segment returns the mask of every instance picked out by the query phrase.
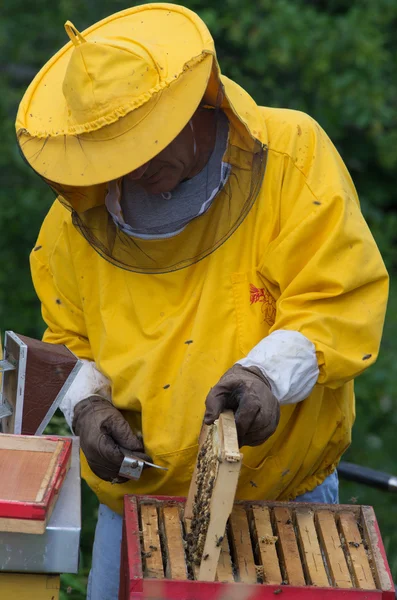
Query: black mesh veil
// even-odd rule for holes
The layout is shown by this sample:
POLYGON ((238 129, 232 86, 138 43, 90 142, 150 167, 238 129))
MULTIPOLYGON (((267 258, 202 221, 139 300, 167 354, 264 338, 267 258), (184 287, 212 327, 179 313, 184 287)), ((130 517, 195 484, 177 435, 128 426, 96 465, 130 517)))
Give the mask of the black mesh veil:
MULTIPOLYGON (((219 79, 219 88, 211 107, 206 102, 205 109, 214 110, 217 117, 221 110, 229 120, 229 131, 226 151, 222 160, 229 165, 229 174, 226 182, 216 195, 206 212, 193 219, 176 235, 154 239, 142 239, 124 231, 117 226, 107 208, 105 202, 108 187, 106 183, 88 187, 71 187, 45 180, 55 192, 60 202, 70 211, 73 225, 101 257, 118 267, 132 272, 158 274, 170 272, 185 268, 201 260, 212 253, 226 241, 240 225, 249 212, 256 199, 262 183, 266 165, 267 147, 250 134, 242 135, 242 123, 236 125, 236 115, 231 106, 224 102, 224 92, 222 84, 219 79)), ((177 221, 174 230, 179 230, 177 221)))

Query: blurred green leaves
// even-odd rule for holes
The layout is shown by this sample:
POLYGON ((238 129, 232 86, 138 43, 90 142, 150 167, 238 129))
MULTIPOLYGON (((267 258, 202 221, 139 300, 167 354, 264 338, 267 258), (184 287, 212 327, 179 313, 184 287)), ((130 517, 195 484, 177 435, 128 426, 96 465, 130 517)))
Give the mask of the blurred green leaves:
MULTIPOLYGON (((338 148, 350 171, 358 189, 364 213, 393 277, 397 270, 397 189, 395 176, 397 162, 397 1, 391 0, 228 0, 218 3, 207 0, 189 0, 185 4, 200 14, 214 35, 222 71, 246 88, 258 103, 302 110, 312 115, 328 133, 338 148)), ((19 100, 34 74, 67 40, 62 24, 70 18, 80 30, 111 13, 130 7, 132 2, 120 0, 14 0, 0 5, 0 237, 0 327, 39 337, 43 329, 39 306, 32 288, 28 264, 28 255, 35 241, 41 222, 53 199, 52 192, 32 173, 19 156, 14 139, 14 120, 19 100)), ((397 289, 393 281, 381 355, 377 364, 357 380, 357 416, 352 445, 345 458, 364 465, 396 473, 395 446, 397 422, 397 289)), ((397 580, 397 520, 393 496, 357 485, 342 483, 341 497, 345 501, 355 497, 359 503, 373 504, 379 519, 393 573, 397 580)), ((83 491, 84 514, 81 573, 79 577, 62 576, 63 599, 84 599, 96 513, 97 501, 85 485, 83 491)), ((59 431, 64 430, 61 417, 52 424, 59 431)))

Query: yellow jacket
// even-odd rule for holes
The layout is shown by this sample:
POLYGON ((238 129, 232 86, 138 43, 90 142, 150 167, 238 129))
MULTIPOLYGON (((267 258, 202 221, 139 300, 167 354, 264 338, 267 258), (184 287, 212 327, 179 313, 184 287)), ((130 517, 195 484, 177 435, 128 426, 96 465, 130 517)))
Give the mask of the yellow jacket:
POLYGON ((44 339, 48 342, 65 344, 80 357, 95 361, 98 368, 111 380, 113 404, 122 411, 132 427, 141 429, 146 449, 156 463, 168 467, 168 472, 146 469, 139 481, 116 486, 96 478, 82 456, 82 474, 101 501, 120 513, 124 493, 186 495, 197 453, 197 441, 208 391, 228 368, 248 353, 264 337, 278 329, 298 331, 315 344, 320 372, 318 382, 309 398, 299 403, 282 406, 280 423, 275 434, 261 446, 243 449, 244 458, 237 496, 247 499, 290 499, 315 487, 331 472, 350 443, 354 412, 353 379, 376 360, 381 336, 388 288, 388 277, 376 245, 361 214, 354 186, 338 153, 318 124, 302 112, 258 107, 244 96, 237 109, 247 123, 261 123, 260 136, 269 148, 266 172, 257 200, 243 223, 222 246, 202 261, 178 271, 159 275, 138 274, 120 269, 100 257, 71 223, 70 213, 56 200, 44 221, 31 261, 34 285, 43 305, 43 316, 48 326, 44 339), (262 291, 266 302, 250 302, 250 285, 262 291))

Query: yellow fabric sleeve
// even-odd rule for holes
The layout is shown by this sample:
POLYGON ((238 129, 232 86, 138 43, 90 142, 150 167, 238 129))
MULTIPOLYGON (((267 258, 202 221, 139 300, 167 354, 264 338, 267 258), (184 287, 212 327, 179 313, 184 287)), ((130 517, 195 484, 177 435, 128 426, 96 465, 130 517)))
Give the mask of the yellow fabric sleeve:
POLYGON ((68 248, 68 242, 66 234, 63 229, 64 222, 60 215, 66 210, 56 201, 46 217, 42 226, 37 243, 30 256, 30 264, 33 283, 42 306, 42 315, 47 327, 43 337, 43 341, 56 344, 64 344, 81 359, 93 360, 81 302, 76 281, 74 268, 70 264, 73 258, 72 252, 68 248), (51 266, 55 252, 57 264, 64 264, 64 269, 56 274, 52 272, 51 266), (62 280, 62 285, 57 280, 60 276, 62 280))
POLYGON ((318 383, 334 389, 355 377, 376 360, 383 327, 388 291, 388 276, 376 244, 361 213, 354 185, 336 149, 317 123, 305 115, 299 115, 298 135, 291 136, 290 141, 281 140, 281 152, 275 147, 269 151, 284 155, 285 165, 284 179, 278 214, 278 231, 266 251, 261 271, 277 298, 277 313, 276 320, 270 332, 281 329, 299 331, 315 344, 320 373, 318 383))

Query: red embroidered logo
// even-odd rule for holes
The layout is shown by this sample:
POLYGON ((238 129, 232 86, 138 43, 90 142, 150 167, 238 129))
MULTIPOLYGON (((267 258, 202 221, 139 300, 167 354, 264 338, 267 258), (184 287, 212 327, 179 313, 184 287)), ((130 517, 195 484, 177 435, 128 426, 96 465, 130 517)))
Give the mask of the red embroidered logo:
POLYGON ((250 303, 251 305, 258 302, 262 303, 261 310, 263 314, 265 322, 270 325, 270 326, 274 324, 276 315, 276 304, 274 299, 265 288, 258 288, 252 284, 250 284, 250 303))

